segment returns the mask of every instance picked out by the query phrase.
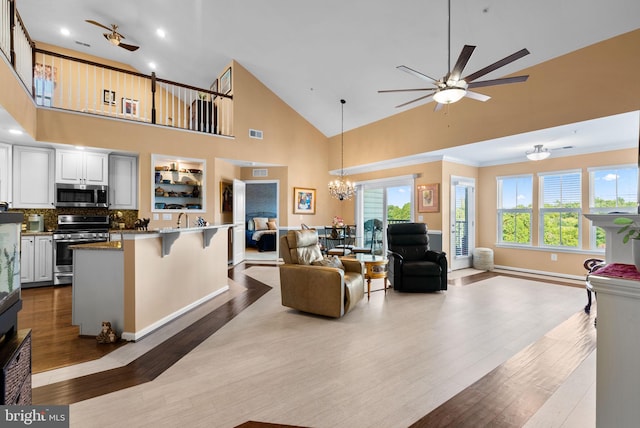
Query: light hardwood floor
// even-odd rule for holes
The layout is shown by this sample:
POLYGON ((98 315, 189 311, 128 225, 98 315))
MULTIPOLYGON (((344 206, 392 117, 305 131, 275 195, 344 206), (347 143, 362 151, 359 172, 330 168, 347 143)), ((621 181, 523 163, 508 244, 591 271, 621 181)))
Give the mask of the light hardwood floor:
POLYGON ((304 314, 280 306, 277 267, 249 266, 246 272, 237 267, 230 293, 212 313, 211 319, 200 324, 205 336, 200 343, 189 329, 173 340, 188 341, 195 349, 175 352, 176 345, 162 344, 162 334, 169 338, 182 327, 173 324, 174 329, 121 348, 101 360, 34 376, 35 398, 60 388, 75 391, 84 387, 93 391, 71 405, 71 425, 80 427, 153 426, 234 427, 251 420, 310 427, 479 426, 478 415, 495 414, 487 426, 510 426, 587 427, 595 425, 594 386, 593 317, 581 312, 587 298, 584 289, 512 275, 479 275, 472 280, 454 280, 447 292, 434 294, 406 294, 376 291, 342 319, 335 320, 304 314), (126 389, 107 388, 104 396, 99 385, 123 383, 121 372, 111 371, 90 375, 95 371, 118 367, 118 363, 143 374, 126 389), (255 298, 248 298, 243 288, 252 289, 253 278, 274 288, 255 298), (497 408, 513 390, 519 390, 522 404, 512 404, 507 414, 497 408), (522 372, 521 382, 498 381, 498 371, 515 370, 522 372), (538 367, 533 374, 525 372, 532 355, 537 355, 538 367), (137 349, 139 354, 155 348, 158 355, 144 359, 132 354, 137 349), (469 415, 448 426, 451 414, 459 415, 469 415), (545 392, 542 397, 529 381, 535 381, 545 392))

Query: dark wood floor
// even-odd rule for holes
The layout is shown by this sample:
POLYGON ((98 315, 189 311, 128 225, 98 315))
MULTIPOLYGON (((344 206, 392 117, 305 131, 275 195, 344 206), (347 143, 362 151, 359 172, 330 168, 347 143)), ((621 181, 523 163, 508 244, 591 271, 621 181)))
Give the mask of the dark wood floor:
MULTIPOLYGON (((411 428, 432 427, 516 427, 524 425, 575 369, 595 348, 595 330, 591 321, 595 314, 586 315, 579 307, 575 315, 539 340, 413 424, 411 428)), ((69 404, 153 380, 182 357, 267 292, 271 288, 245 275, 235 275, 251 265, 242 264, 229 271, 230 277, 247 288, 246 292, 228 302, 183 331, 126 366, 33 389, 33 404, 69 404)), ((487 272, 450 281, 450 286, 463 286, 499 275, 517 278, 526 278, 516 274, 501 274, 487 272)), ((240 426, 247 427, 285 427, 276 423, 251 421, 240 426)), ((51 333, 62 341, 77 341, 77 330, 75 338, 69 331, 59 335, 51 333)), ((71 305, 64 302, 64 292, 60 292, 52 305, 71 305)), ((544 281, 572 287, 577 284, 556 280, 544 281)), ((35 313, 25 317, 25 322, 31 318, 38 318, 35 313)), ((69 356, 80 356, 77 352, 69 351, 69 356)), ((34 338, 34 361, 36 356, 34 338)), ((47 318, 42 312, 40 318, 47 318)))
POLYGON ((21 291, 23 306, 18 316, 18 329, 24 329, 28 328, 32 330, 32 372, 36 373, 97 359, 126 343, 122 342, 115 344, 98 344, 95 337, 79 337, 79 327, 71 325, 72 291, 71 285, 36 288, 26 288, 21 291))

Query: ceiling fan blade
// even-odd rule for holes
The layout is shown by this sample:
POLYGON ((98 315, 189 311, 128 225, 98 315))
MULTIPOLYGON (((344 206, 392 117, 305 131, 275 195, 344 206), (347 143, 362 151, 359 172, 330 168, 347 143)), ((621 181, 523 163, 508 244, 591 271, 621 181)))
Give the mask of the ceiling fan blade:
POLYGON ((403 65, 397 67, 397 69, 404 71, 412 75, 421 79, 429 81, 435 84, 436 80, 436 79, 431 78, 431 77, 403 65))
POLYGON ((467 76, 463 79, 468 83, 493 71, 504 66, 521 58, 531 53, 525 48, 498 61, 478 71, 467 76))
POLYGON ((506 84, 514 83, 523 82, 527 80, 529 76, 527 74, 522 76, 517 76, 483 81, 473 82, 468 84, 468 88, 475 88, 491 86, 506 84))
POLYGON ((433 94, 429 94, 424 96, 396 106, 396 108, 404 107, 405 106, 421 100, 428 99, 427 103, 433 101, 433 94))
POLYGON ((85 22, 95 25, 110 31, 114 31, 115 30, 111 27, 105 26, 105 25, 93 20, 85 20, 85 22))
POLYGON ((140 48, 139 47, 139 46, 132 45, 123 43, 119 43, 119 45, 118 46, 130 51, 135 51, 140 48))
POLYGON ((383 90, 379 90, 376 92, 381 93, 386 93, 403 92, 422 91, 432 91, 436 89, 434 88, 417 88, 413 89, 403 89, 383 90))
POLYGON ((488 101, 491 97, 486 95, 467 90, 465 96, 466 97, 476 100, 484 102, 488 101))
POLYGON ((456 81, 460 80, 461 73, 469 60, 472 54, 476 47, 477 46, 465 45, 462 50, 458 58, 456 63, 451 71, 447 77, 447 80, 452 79, 456 81))

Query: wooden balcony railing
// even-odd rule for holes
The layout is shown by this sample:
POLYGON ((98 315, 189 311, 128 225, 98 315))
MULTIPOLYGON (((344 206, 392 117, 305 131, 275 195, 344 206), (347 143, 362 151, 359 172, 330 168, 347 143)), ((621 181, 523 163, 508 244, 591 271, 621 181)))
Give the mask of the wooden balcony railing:
POLYGON ((67 110, 214 134, 232 136, 233 132, 233 96, 159 78, 154 73, 148 75, 36 48, 21 20, 15 6, 14 0, 0 0, 0 47, 38 106, 67 110))

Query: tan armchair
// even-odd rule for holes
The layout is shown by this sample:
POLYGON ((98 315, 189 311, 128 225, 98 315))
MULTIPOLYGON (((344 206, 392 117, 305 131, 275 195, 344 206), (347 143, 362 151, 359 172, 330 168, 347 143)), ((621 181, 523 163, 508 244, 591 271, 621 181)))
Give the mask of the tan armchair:
POLYGON ((363 264, 355 260, 341 259, 344 270, 339 268, 312 264, 321 263, 324 259, 318 244, 318 237, 317 230, 290 230, 280 241, 280 254, 284 261, 279 267, 282 301, 282 305, 305 312, 338 318, 350 311, 364 297, 364 279, 363 264))

